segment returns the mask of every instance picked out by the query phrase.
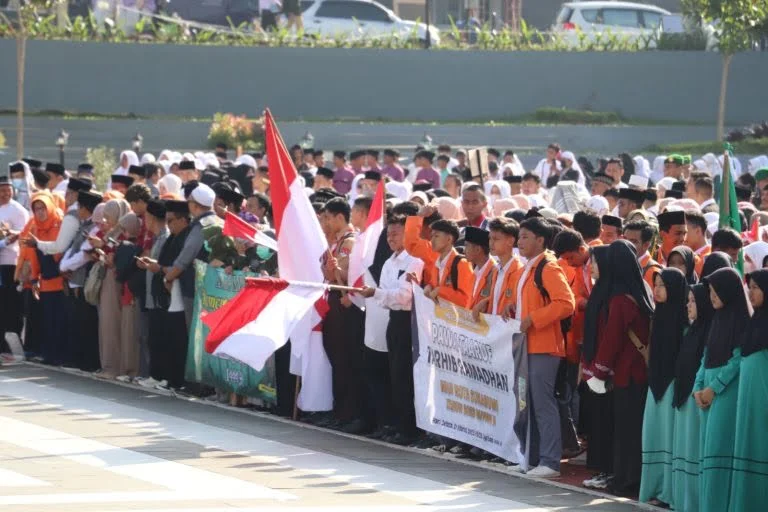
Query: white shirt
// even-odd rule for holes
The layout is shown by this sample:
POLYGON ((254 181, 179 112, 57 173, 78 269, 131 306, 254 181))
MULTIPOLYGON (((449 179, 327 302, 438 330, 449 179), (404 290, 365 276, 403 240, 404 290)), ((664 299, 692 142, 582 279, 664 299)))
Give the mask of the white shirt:
MULTIPOLYGON (((66 251, 60 263, 60 268, 61 272, 68 272, 77 270, 88 263, 89 259, 85 252, 86 250, 90 250, 92 247, 89 241, 85 240, 78 251, 74 253, 71 248, 66 251)), ((98 231, 99 227, 94 225, 89 232, 89 234, 93 235, 98 231)), ((83 287, 70 281, 69 286, 71 289, 83 287)))
POLYGON ((515 310, 515 318, 521 322, 523 318, 522 303, 522 292, 526 281, 531 270, 538 262, 542 257, 543 259, 545 253, 543 253, 525 263, 524 271, 518 283, 516 293, 516 298, 517 300, 515 310))
POLYGON ((438 260, 434 263, 438 270, 438 286, 442 282, 444 277, 444 273, 446 270, 447 262, 451 253, 449 252, 446 256, 442 258, 438 258, 438 260))
MULTIPOLYGON (((64 215, 56 241, 38 241, 38 248, 43 254, 52 255, 63 253, 68 249, 74 238, 80 226, 80 221, 75 217, 71 215, 64 215)), ((76 211, 78 207, 76 202, 68 208, 67 212, 76 211)))
POLYGON ((170 306, 169 304, 168 312, 184 312, 184 303, 181 291, 181 288, 179 279, 174 279, 172 283, 171 291, 170 296, 171 294, 170 306))
POLYGON ((703 212, 704 209, 710 205, 717 205, 716 201, 712 198, 709 199, 700 204, 700 208, 703 212))
MULTIPOLYGON (((12 231, 21 232, 26 225, 30 216, 29 212, 19 203, 12 198, 7 204, 0 206, 0 223, 6 224, 12 231)), ((16 265, 19 253, 19 246, 17 241, 8 246, 4 246, 0 251, 0 265, 16 265)))
POLYGON ((496 265, 496 261, 490 257, 482 267, 478 267, 474 269, 474 275, 473 298, 475 294, 476 294, 481 281, 482 276, 485 272, 488 267, 496 265))
POLYGON ((65 179, 56 186, 52 191, 52 193, 58 193, 63 196, 66 194, 67 189, 69 180, 65 179))
MULTIPOLYGON (((365 323, 364 342, 365 346, 378 352, 388 352, 386 337, 386 332, 389 321, 389 312, 373 297, 364 299, 365 307, 365 323)), ((363 276, 365 286, 376 287, 377 285, 368 269, 363 276)))
POLYGON ((403 250, 398 254, 393 254, 383 265, 378 287, 375 289, 374 299, 384 308, 395 311, 410 311, 412 307, 412 286, 406 279, 407 274, 415 273, 420 280, 423 269, 423 260, 413 257, 403 250))
MULTIPOLYGON (((542 186, 546 187, 547 180, 552 172, 552 167, 549 163, 546 158, 540 161, 535 168, 534 173, 540 177, 542 186)), ((556 161, 556 170, 561 170, 561 165, 559 161, 556 161)))
POLYGON ((513 256, 504 266, 498 266, 498 273, 493 293, 493 300, 491 314, 498 315, 499 313, 497 309, 499 300, 501 296, 502 290, 504 284, 505 276, 511 264, 514 260, 513 256))

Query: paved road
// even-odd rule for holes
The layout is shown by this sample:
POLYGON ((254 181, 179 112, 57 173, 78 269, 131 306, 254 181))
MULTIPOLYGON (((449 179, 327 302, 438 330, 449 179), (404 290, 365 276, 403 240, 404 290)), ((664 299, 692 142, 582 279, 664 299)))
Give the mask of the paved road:
POLYGON ((303 426, 165 396, 41 368, 24 365, 0 368, 0 508, 5 512, 181 512, 359 511, 374 512, 522 511, 577 510, 619 512, 638 509, 631 504, 595 497, 550 485, 366 441, 361 441, 303 426))
MULTIPOLYGON (((579 155, 586 154, 594 157, 627 151, 636 153, 653 144, 708 140, 714 139, 714 128, 701 126, 524 126, 380 124, 360 123, 304 123, 294 122, 279 124, 287 145, 297 143, 308 130, 315 138, 315 145, 326 150, 361 147, 396 147, 410 153, 427 132, 436 143, 446 143, 456 146, 490 146, 514 149, 521 153, 525 166, 533 166, 543 154, 545 146, 554 141, 579 155)), ((87 147, 108 146, 120 150, 130 147, 132 137, 139 131, 144 137, 145 149, 156 154, 164 148, 199 149, 205 145, 209 123, 153 120, 92 120, 31 117, 26 120, 26 153, 44 159, 58 159, 58 150, 54 144, 59 130, 63 129, 70 133, 70 143, 66 151, 68 164, 82 161, 87 147)), ((0 128, 8 139, 7 155, 0 155, 0 163, 6 163, 15 157, 15 118, 11 116, 0 116, 0 128)))

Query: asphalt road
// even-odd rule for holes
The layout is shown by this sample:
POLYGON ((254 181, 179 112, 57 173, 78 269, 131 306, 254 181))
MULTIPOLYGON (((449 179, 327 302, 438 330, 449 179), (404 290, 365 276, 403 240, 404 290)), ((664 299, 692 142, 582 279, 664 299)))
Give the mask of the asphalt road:
POLYGON ((583 493, 523 477, 456 462, 378 443, 349 437, 261 415, 217 407, 28 365, 0 367, 0 508, 5 512, 217 512, 272 511, 461 512, 582 510, 600 512, 622 512, 640 509, 637 505, 583 493))
MULTIPOLYGON (((489 146, 518 151, 525 165, 532 166, 541 158, 547 145, 555 141, 578 155, 587 155, 592 158, 626 151, 635 154, 652 144, 710 140, 714 139, 714 128, 701 126, 581 126, 575 125, 541 126, 437 125, 350 123, 309 123, 292 122, 278 124, 287 145, 297 143, 308 130, 315 138, 315 147, 327 150, 378 147, 396 147, 409 154, 427 133, 435 143, 448 143, 455 147, 489 146)), ((67 164, 76 164, 84 159, 86 147, 109 146, 119 151, 130 147, 132 137, 139 131, 144 138, 144 150, 157 154, 164 148, 195 150, 205 146, 209 123, 205 122, 150 120, 95 120, 31 117, 26 120, 25 131, 26 153, 47 160, 58 160, 58 149, 54 143, 61 128, 70 133, 70 141, 65 153, 67 164)), ((6 154, 0 156, 0 165, 15 159, 15 118, 11 116, 0 116, 0 130, 5 133, 7 140, 6 154)))

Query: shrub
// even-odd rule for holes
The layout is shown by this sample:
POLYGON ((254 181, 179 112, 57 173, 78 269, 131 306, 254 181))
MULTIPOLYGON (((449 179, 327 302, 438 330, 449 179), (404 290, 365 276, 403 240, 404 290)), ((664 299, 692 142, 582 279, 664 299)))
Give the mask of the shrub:
POLYGON ((118 165, 118 160, 114 149, 104 146, 93 148, 86 149, 86 161, 94 166, 94 177, 95 185, 98 190, 104 190, 111 176, 118 165))
POLYGON ((261 148, 263 137, 261 120, 251 121, 244 115, 239 116, 229 113, 216 113, 210 128, 207 142, 209 147, 212 148, 219 144, 224 144, 230 148, 242 147, 253 150, 261 148))
POLYGON ((587 110, 577 110, 564 108, 550 107, 536 109, 534 116, 534 120, 538 122, 561 124, 615 124, 620 123, 624 120, 621 115, 615 112, 595 112, 587 110))
POLYGON ((6 138, 3 132, 1 130, 0 133, 0 148, 5 148, 6 146, 6 138))

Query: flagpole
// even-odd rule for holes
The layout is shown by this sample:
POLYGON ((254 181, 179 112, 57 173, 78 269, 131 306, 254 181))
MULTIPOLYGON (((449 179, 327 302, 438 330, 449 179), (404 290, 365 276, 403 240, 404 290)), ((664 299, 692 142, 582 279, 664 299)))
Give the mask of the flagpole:
MULTIPOLYGON (((314 288, 347 292, 362 292, 365 288, 361 288, 346 286, 324 283, 294 281, 286 281, 291 285, 314 288)), ((271 280, 271 278, 249 278, 245 278, 247 282, 266 282, 271 280)))

